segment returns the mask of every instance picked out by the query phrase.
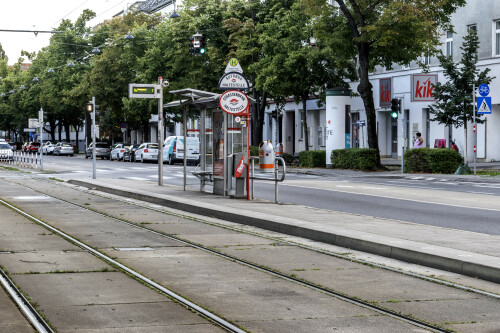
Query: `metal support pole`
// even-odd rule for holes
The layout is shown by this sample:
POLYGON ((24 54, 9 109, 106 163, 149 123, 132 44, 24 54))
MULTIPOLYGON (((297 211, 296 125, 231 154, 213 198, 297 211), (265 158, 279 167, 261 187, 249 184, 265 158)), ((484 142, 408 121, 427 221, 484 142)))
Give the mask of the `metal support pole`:
POLYGON ((40 147, 42 150, 41 149, 40 160, 40 171, 43 171, 43 123, 44 119, 43 112, 43 108, 41 108, 39 112, 39 121, 40 139, 40 147))
POLYGON ((277 205, 278 201, 278 174, 279 166, 278 161, 279 160, 275 159, 274 164, 275 164, 274 168, 275 182, 275 202, 277 205))
MULTIPOLYGON (((200 169, 203 175, 204 173, 205 175, 206 167, 206 110, 205 108, 201 110, 200 115, 200 133, 199 137, 200 143, 200 152, 199 150, 200 156, 200 169)), ((200 182, 200 192, 203 192, 205 189, 205 185, 206 181, 204 177, 201 177, 200 182)))
POLYGON ((473 136, 474 152, 473 150, 474 158, 474 175, 476 175, 476 169, 477 149, 477 133, 476 114, 476 93, 475 82, 473 85, 473 136))
POLYGON ((184 191, 186 190, 187 178, 187 174, 186 176, 187 170, 187 139, 186 135, 187 131, 187 119, 186 108, 184 105, 183 110, 183 126, 184 144, 183 165, 183 187, 184 191))
POLYGON ((227 194, 227 190, 228 174, 227 169, 228 171, 228 157, 227 159, 228 149, 227 145, 228 141, 228 135, 227 131, 228 127, 227 121, 228 123, 228 116, 227 112, 223 112, 223 123, 224 121, 223 130, 224 130, 223 137, 223 190, 223 196, 224 198, 227 194))
POLYGON ((96 121, 95 99, 94 95, 92 98, 92 104, 93 108, 92 115, 92 146, 93 144, 92 151, 92 161, 93 159, 92 166, 92 174, 93 179, 96 179, 96 121))
POLYGON ((164 137, 163 130, 163 78, 159 76, 158 81, 159 88, 158 107, 158 185, 163 187, 163 135, 164 137))

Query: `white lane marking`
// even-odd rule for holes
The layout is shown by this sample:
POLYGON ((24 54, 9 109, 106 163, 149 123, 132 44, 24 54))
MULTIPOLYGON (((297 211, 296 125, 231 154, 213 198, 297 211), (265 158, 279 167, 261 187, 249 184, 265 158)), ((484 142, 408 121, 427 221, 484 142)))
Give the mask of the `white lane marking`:
POLYGON ((137 177, 123 177, 126 179, 135 180, 141 181, 145 181, 149 180, 147 178, 137 177))
POLYGON ((416 180, 425 178, 423 177, 411 177, 410 179, 416 180))
POLYGON ((341 188, 354 188, 354 186, 340 185, 336 185, 336 187, 341 188))
POLYGON ((374 187, 368 187, 364 186, 366 187, 362 187, 360 188, 367 189, 379 190, 383 190, 386 188, 374 187))
POLYGON ((12 197, 13 199, 18 200, 48 200, 53 199, 53 198, 46 196, 15 196, 17 197, 12 197))
MULTIPOLYGON (((331 191, 336 192, 347 193, 355 195, 360 195, 376 197, 398 200, 423 203, 435 205, 440 205, 460 208, 464 208, 480 210, 493 211, 500 211, 500 209, 494 208, 485 208, 470 206, 459 205, 447 203, 440 203, 423 200, 412 199, 382 195, 371 194, 363 193, 348 191, 332 189, 317 188, 315 187, 298 185, 286 184, 280 184, 280 186, 285 186, 303 188, 312 190, 316 190, 331 191)), ((436 187, 431 189, 436 190, 436 187)), ((438 190, 445 190, 443 189, 437 189, 438 190)), ((275 184, 268 184, 271 185, 275 184)))
POLYGON ((496 195, 494 193, 482 192, 481 192, 470 191, 466 193, 470 193, 475 194, 492 195, 496 195))
POLYGON ((428 178, 427 178, 424 180, 430 181, 434 180, 437 178, 430 177, 428 178))

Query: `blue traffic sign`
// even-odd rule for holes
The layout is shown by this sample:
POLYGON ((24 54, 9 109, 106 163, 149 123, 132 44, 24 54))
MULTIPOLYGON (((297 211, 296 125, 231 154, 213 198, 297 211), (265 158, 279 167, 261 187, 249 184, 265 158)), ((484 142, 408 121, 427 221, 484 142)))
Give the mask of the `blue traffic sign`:
POLYGON ((356 123, 358 126, 366 126, 365 120, 357 120, 356 123))
POLYGON ((483 97, 485 97, 489 94, 490 90, 489 86, 486 84, 481 84, 478 89, 479 94, 483 97))
POLYGON ((477 113, 480 114, 491 114, 492 112, 491 97, 477 97, 477 113))

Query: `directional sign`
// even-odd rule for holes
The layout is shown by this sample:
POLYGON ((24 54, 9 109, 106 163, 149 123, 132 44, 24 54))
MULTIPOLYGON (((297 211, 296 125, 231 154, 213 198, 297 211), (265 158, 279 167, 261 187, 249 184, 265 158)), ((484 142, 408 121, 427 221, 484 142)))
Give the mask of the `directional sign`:
POLYGON ((477 113, 480 114, 491 114, 492 112, 491 97, 477 97, 477 113))
POLYGON ((479 94, 483 97, 485 97, 489 94, 490 90, 489 86, 486 84, 481 84, 478 89, 479 94))
POLYGON ((357 120, 356 123, 358 126, 366 126, 365 120, 357 120))
POLYGON ((34 128, 24 128, 24 132, 36 132, 36 129, 34 128))
POLYGON ((129 98, 159 98, 159 94, 157 91, 161 89, 159 85, 155 84, 129 84, 129 98))

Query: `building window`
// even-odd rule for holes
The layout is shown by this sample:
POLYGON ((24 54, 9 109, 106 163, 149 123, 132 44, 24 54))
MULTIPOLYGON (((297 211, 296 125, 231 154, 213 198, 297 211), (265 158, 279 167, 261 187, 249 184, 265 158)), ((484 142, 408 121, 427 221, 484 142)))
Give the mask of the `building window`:
POLYGON ((476 24, 470 24, 472 25, 468 25, 467 28, 467 32, 474 31, 477 33, 477 28, 476 24))
POLYGON ((496 24, 494 25, 495 31, 495 51, 494 55, 496 56, 500 56, 500 20, 493 22, 496 24))
POLYGON ((452 57, 453 55, 453 32, 451 31, 447 31, 446 36, 446 56, 448 57, 452 57))

